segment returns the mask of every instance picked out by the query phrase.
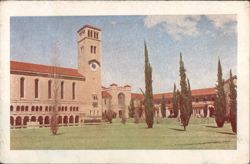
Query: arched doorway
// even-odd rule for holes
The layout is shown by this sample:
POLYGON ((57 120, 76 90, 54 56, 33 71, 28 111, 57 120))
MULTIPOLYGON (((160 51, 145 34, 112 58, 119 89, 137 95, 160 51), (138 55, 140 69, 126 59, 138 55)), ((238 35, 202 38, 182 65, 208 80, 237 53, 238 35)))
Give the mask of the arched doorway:
POLYGON ((21 128, 22 123, 22 119, 19 115, 17 118, 16 116, 16 126, 18 126, 18 128, 21 128))
POLYGON ((118 106, 120 110, 119 111, 119 118, 121 118, 123 114, 123 110, 125 109, 125 94, 123 93, 119 93, 118 96, 118 106))
POLYGON ((40 127, 42 127, 43 123, 43 118, 44 117, 40 116, 39 115, 38 120, 40 127))
POLYGON ((27 125, 28 120, 29 122, 29 117, 27 116, 25 116, 23 120, 23 125, 27 125))
POLYGON ((49 116, 46 116, 44 120, 44 123, 47 125, 49 125, 50 121, 49 123, 50 119, 49 121, 49 116))
POLYGON ((79 123, 79 116, 76 116, 75 119, 75 123, 79 123))
POLYGON ((12 115, 10 118, 10 125, 13 126, 14 126, 14 117, 12 115))
POLYGON ((69 123, 72 124, 73 124, 74 120, 74 117, 71 115, 69 118, 69 123))
POLYGON ((68 122, 68 116, 64 116, 63 123, 64 124, 66 124, 67 126, 68 122))
POLYGON ((62 116, 58 116, 58 124, 62 124, 62 116))
POLYGON ((34 116, 32 116, 31 119, 32 122, 35 122, 36 121, 36 117, 34 116))

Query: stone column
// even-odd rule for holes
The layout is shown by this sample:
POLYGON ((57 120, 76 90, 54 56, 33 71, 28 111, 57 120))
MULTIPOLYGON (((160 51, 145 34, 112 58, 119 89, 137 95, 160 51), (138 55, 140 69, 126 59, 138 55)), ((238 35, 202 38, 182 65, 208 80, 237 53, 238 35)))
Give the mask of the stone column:
POLYGON ((207 106, 207 116, 209 119, 210 115, 210 110, 207 106))
POLYGON ((14 116, 13 128, 17 127, 16 126, 16 118, 14 116))

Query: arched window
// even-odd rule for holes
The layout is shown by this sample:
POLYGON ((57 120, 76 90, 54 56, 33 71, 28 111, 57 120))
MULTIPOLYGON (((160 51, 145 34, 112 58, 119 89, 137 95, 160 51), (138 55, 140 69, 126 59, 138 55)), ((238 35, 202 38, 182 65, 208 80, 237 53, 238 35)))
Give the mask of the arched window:
POLYGON ((118 96, 118 105, 121 106, 125 106, 125 97, 124 93, 119 93, 118 96))
POLYGON ((10 109, 10 111, 13 111, 13 106, 11 104, 10 109))
POLYGON ((67 111, 67 105, 65 108, 65 111, 67 111))
POLYGON ((45 111, 48 111, 48 106, 46 106, 45 109, 45 111))
POLYGON ((39 111, 39 107, 37 105, 36 107, 36 111, 39 111))
POLYGON ((24 111, 24 106, 21 106, 21 111, 24 111))
POLYGON ((42 111, 42 106, 41 107, 40 105, 39 110, 42 111))
POLYGON ((72 98, 74 101, 75 97, 75 82, 73 82, 72 85, 72 98))
POLYGON ((20 80, 20 97, 23 98, 24 98, 24 80, 23 76, 20 80))
POLYGON ((17 112, 21 111, 20 110, 20 106, 17 106, 16 109, 17 112))
POLYGON ((25 111, 28 111, 28 106, 26 106, 25 109, 25 111))
POLYGON ((62 80, 61 85, 61 99, 63 99, 64 95, 64 82, 62 80))
POLYGON ((31 111, 35 111, 35 107, 33 106, 32 105, 31 111))
POLYGON ((51 96, 51 89, 52 81, 50 79, 48 82, 48 97, 50 100, 51 96))
POLYGON ((38 98, 39 91, 37 90, 39 89, 38 84, 39 80, 37 79, 35 79, 35 98, 38 98))

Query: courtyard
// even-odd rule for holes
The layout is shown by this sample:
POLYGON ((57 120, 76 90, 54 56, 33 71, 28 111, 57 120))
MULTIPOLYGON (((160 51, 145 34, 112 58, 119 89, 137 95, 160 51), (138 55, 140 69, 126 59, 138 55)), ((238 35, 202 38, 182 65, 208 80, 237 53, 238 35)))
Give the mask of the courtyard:
POLYGON ((133 123, 133 119, 129 119, 125 125, 120 122, 120 119, 114 120, 112 124, 106 123, 86 125, 73 127, 60 127, 57 136, 52 136, 49 128, 23 129, 11 129, 11 144, 10 148, 17 150, 25 150, 32 149, 39 150, 48 149, 55 150, 62 149, 66 150, 81 149, 153 149, 236 149, 236 135, 232 133, 230 122, 225 124, 223 128, 217 128, 214 118, 196 118, 192 117, 186 131, 183 131, 183 127, 180 124, 177 119, 170 118, 160 119, 160 123, 156 125, 156 120, 153 128, 151 129, 146 128, 145 121, 137 124, 133 123))

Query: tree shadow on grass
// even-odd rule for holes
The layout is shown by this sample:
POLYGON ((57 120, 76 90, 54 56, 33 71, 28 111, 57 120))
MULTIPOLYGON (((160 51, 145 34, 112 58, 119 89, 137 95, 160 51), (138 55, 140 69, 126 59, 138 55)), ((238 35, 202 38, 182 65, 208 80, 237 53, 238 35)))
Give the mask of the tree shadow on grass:
POLYGON ((235 133, 225 132, 218 132, 216 133, 224 134, 235 135, 235 133))
POLYGON ((60 132, 55 135, 63 135, 65 133, 62 132, 60 132))
POLYGON ((198 145, 211 144, 223 143, 227 143, 231 141, 211 141, 209 142, 195 143, 191 143, 177 144, 178 145, 198 145))
POLYGON ((184 129, 171 128, 169 128, 169 129, 177 131, 184 131, 184 129))
POLYGON ((207 125, 204 127, 215 128, 219 128, 216 126, 211 126, 207 125))

